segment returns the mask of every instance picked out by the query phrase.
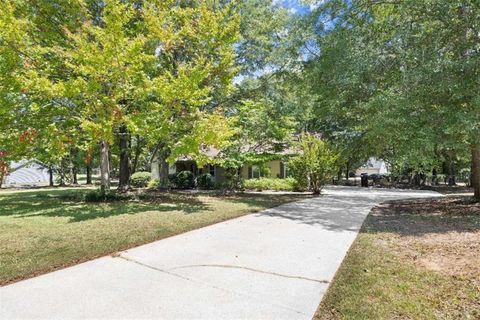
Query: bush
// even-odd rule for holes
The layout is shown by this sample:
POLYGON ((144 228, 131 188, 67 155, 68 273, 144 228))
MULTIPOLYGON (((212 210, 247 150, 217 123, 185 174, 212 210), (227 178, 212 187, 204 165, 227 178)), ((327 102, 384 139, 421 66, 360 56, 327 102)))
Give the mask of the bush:
POLYGON ((308 190, 308 181, 300 181, 295 178, 292 178, 294 182, 293 181, 292 187, 293 191, 300 192, 304 192, 308 190))
POLYGON ((169 185, 172 188, 178 188, 178 180, 176 172, 175 174, 170 174, 168 175, 169 185))
POLYGON ((287 178, 283 179, 275 178, 262 178, 258 179, 250 179, 243 181, 243 185, 245 189, 257 190, 261 191, 262 190, 289 191, 294 191, 295 189, 296 180, 293 178, 287 178))
POLYGON ((225 168, 224 177, 225 179, 221 182, 216 181, 216 188, 224 191, 230 191, 243 189, 243 180, 239 173, 237 168, 233 168, 229 167, 231 168, 225 168))
POLYGON ((207 173, 200 175, 197 179, 197 185, 199 189, 208 190, 214 189, 215 187, 215 181, 212 175, 211 175, 207 173))
POLYGON ((313 135, 309 134, 302 134, 298 146, 300 150, 300 154, 290 159, 288 166, 292 175, 296 179, 298 188, 308 188, 315 194, 320 194, 321 191, 324 185, 329 182, 334 175, 338 172, 337 163, 338 156, 333 152, 325 142, 313 135))
POLYGON ((126 200, 130 200, 131 196, 127 194, 115 192, 116 191, 109 191, 103 192, 100 190, 93 190, 85 194, 84 198, 85 202, 109 202, 126 200))
POLYGON ((193 173, 189 171, 182 171, 177 174, 177 180, 176 184, 177 188, 182 189, 191 189, 195 187, 195 179, 193 173))
POLYGON ((131 185, 134 187, 140 188, 147 187, 148 184, 151 179, 151 175, 150 172, 137 172, 131 175, 131 185))
POLYGON ((147 189, 154 190, 154 189, 158 189, 160 185, 160 180, 158 179, 154 179, 150 180, 147 186, 147 189))

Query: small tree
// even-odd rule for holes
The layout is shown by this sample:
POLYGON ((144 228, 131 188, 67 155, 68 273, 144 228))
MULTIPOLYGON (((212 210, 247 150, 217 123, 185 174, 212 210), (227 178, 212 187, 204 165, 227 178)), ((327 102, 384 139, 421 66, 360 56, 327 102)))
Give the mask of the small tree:
POLYGON ((297 181, 298 186, 303 189, 307 188, 315 194, 319 195, 323 187, 335 174, 338 170, 337 162, 338 156, 332 151, 326 143, 317 137, 308 133, 302 134, 298 144, 299 150, 299 154, 291 159, 288 164, 290 170, 293 176, 297 181))

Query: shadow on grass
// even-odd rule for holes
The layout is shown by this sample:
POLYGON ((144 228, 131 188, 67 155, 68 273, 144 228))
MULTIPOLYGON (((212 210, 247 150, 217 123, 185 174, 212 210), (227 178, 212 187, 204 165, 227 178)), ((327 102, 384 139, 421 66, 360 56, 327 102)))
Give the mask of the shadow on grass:
POLYGON ((87 203, 82 201, 84 192, 85 194, 89 190, 50 190, 40 191, 36 191, 6 194, 0 197, 0 216, 15 216, 19 218, 38 217, 42 216, 47 217, 70 217, 70 222, 77 222, 100 218, 105 218, 128 214, 134 214, 151 211, 162 212, 181 212, 188 214, 211 210, 209 204, 196 196, 176 196, 168 195, 152 198, 147 201, 119 201, 107 203, 87 203))
POLYGON ((151 192, 141 201, 119 201, 103 203, 88 203, 83 201, 84 195, 92 189, 72 189, 64 190, 47 189, 43 190, 36 190, 11 193, 0 195, 0 216, 13 216, 17 218, 40 217, 69 217, 71 222, 77 222, 100 218, 153 211, 158 212, 181 212, 185 214, 191 214, 213 210, 205 197, 209 197, 227 202, 244 204, 249 207, 266 208, 276 206, 289 201, 299 200, 299 196, 289 195, 273 195, 261 194, 257 195, 245 194, 237 194, 231 195, 171 192, 151 192))
POLYGON ((454 232, 476 232, 480 230, 480 203, 475 203, 472 197, 464 196, 449 197, 432 199, 418 199, 398 201, 390 201, 376 207, 372 211, 366 220, 362 229, 362 232, 374 234, 375 233, 393 233, 403 236, 422 236, 430 234, 436 234, 454 232))

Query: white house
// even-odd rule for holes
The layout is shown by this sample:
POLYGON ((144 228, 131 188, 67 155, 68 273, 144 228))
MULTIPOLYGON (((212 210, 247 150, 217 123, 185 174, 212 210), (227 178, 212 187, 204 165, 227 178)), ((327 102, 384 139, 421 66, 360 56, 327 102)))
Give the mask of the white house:
POLYGON ((356 170, 356 175, 358 176, 362 174, 362 173, 371 174, 389 174, 390 172, 388 165, 384 160, 375 158, 376 157, 372 157, 368 159, 366 163, 356 170))
POLYGON ((8 187, 23 186, 41 186, 48 185, 50 176, 48 166, 37 160, 22 160, 22 161, 10 163, 9 173, 4 179, 4 185, 8 187))

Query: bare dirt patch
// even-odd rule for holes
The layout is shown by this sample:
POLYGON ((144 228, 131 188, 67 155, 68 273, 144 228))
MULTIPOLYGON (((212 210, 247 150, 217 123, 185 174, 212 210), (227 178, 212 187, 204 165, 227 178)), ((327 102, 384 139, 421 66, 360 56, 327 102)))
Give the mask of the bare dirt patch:
POLYGON ((386 247, 392 252, 404 259, 409 260, 416 265, 431 270, 453 276, 475 278, 480 282, 480 203, 474 203, 470 197, 461 197, 455 196, 436 199, 413 200, 387 203, 375 208, 370 215, 372 219, 368 222, 371 227, 375 226, 375 231, 370 227, 370 231, 383 233, 376 241, 378 245, 386 247))

